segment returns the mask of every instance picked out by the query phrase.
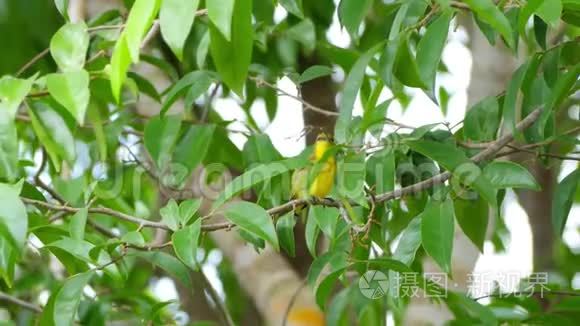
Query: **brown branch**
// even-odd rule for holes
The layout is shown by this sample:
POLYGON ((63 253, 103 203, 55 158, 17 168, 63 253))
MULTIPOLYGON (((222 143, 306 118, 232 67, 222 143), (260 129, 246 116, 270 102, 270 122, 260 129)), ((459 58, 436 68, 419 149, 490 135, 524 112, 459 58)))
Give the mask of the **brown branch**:
POLYGON ((15 297, 9 295, 0 291, 0 301, 3 301, 17 305, 25 309, 32 311, 36 313, 42 313, 42 309, 41 307, 31 303, 22 300, 15 297))

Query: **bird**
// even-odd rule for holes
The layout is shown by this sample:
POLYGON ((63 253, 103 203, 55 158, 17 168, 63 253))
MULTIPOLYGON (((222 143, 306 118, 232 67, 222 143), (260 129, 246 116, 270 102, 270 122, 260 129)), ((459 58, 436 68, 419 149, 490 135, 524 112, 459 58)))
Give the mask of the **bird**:
POLYGON ((300 199, 307 199, 311 197, 320 198, 326 197, 331 191, 333 187, 336 171, 336 160, 333 153, 330 151, 334 145, 332 138, 327 133, 320 133, 315 141, 313 154, 309 158, 312 164, 303 168, 295 170, 292 176, 292 197, 300 199), (321 163, 320 169, 316 170, 311 183, 308 188, 309 174, 316 163, 321 163))

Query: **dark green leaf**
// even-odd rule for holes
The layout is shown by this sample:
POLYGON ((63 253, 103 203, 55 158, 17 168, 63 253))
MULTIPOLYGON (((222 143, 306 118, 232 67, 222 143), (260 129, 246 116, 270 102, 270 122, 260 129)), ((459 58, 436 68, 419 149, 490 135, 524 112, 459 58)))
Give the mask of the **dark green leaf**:
POLYGON ((495 139, 499 126, 500 118, 499 105, 497 99, 492 96, 484 99, 469 109, 466 115, 464 125, 464 135, 466 139, 477 141, 491 141, 495 139))
POLYGON ((306 222, 305 233, 305 238, 307 248, 312 256, 315 257, 317 256, 317 242, 320 230, 316 221, 314 218, 308 218, 306 222))
POLYGON ((324 309, 327 300, 329 296, 334 288, 336 282, 341 275, 345 273, 346 268, 341 268, 327 275, 318 285, 315 291, 316 295, 316 301, 318 305, 321 309, 324 309))
POLYGON ((207 91, 212 82, 212 80, 208 73, 204 71, 193 71, 184 76, 168 90, 159 114, 164 115, 171 106, 179 97, 184 95, 187 92, 195 92, 191 95, 188 95, 192 101, 207 91))
POLYGON ((373 4, 373 0, 341 0, 338 9, 338 16, 340 21, 343 26, 345 26, 350 35, 355 39, 357 39, 360 26, 365 17, 373 4))
POLYGON ((160 103, 161 101, 161 97, 160 95, 153 84, 147 79, 136 73, 132 72, 127 72, 127 76, 134 81, 138 88, 140 92, 147 95, 156 101, 160 103))
POLYGON ((333 238, 334 232, 339 215, 338 209, 334 207, 326 207, 316 205, 318 206, 310 206, 308 219, 314 219, 321 230, 325 234, 330 238, 333 238))
POLYGON ((186 265, 193 270, 198 270, 198 264, 196 258, 198 244, 201 231, 201 219, 197 219, 194 223, 174 232, 172 236, 172 244, 177 257, 186 265))
POLYGON ((577 169, 567 176, 557 185, 554 196, 554 200, 552 206, 552 222, 554 230, 557 235, 561 236, 564 230, 571 207, 574 200, 574 196, 580 180, 580 169, 577 169))
POLYGON ((464 198, 467 196, 460 196, 454 199, 453 203, 454 205, 454 210, 458 223, 465 234, 476 246, 483 254, 483 246, 487 229, 489 214, 489 207, 482 197, 474 193, 475 198, 464 198))
POLYGON ((408 41, 408 37, 403 37, 398 46, 393 65, 393 75, 402 83, 407 86, 421 88, 426 88, 426 84, 422 80, 418 65, 409 47, 408 41))
POLYGON ((184 201, 179 204, 179 211, 180 221, 182 225, 187 225, 188 223, 195 214, 199 209, 201 205, 201 199, 189 199, 184 201))
POLYGON ((253 203, 241 201, 229 204, 224 213, 225 216, 228 220, 237 225, 244 230, 265 240, 271 244, 276 250, 279 250, 279 246, 278 239, 274 225, 270 216, 263 208, 253 203))
POLYGON ((421 244, 421 230, 422 218, 414 218, 404 230, 401 234, 401 237, 393 254, 393 258, 407 265, 411 265, 415 258, 416 252, 421 244))
POLYGON ((333 70, 332 68, 327 66, 316 65, 308 68, 301 74, 297 81, 297 83, 301 84, 311 80, 333 74, 333 70))
POLYGON ((178 143, 174 152, 174 161, 182 166, 187 168, 189 172, 193 171, 204 159, 208 151, 215 128, 215 126, 210 124, 204 125, 194 125, 190 126, 188 131, 180 142, 178 143))
POLYGON ((170 162, 176 140, 179 134, 181 124, 181 120, 179 116, 165 116, 163 117, 157 116, 150 119, 145 126, 144 135, 144 144, 153 161, 154 161, 159 169, 162 169, 170 162))
POLYGON ((304 18, 304 16, 302 12, 302 0, 279 0, 279 4, 290 13, 300 18, 304 18))
POLYGON ((302 44, 306 52, 309 53, 313 51, 315 47, 316 41, 316 34, 315 27, 313 23, 310 19, 306 19, 293 26, 286 31, 286 35, 290 38, 302 44))
POLYGON ((430 200, 420 216, 422 220, 421 225, 421 236, 422 244, 425 250, 434 260, 445 273, 451 274, 451 261, 454 233, 454 213, 453 202, 449 199, 442 202, 434 200, 430 200))
POLYGON ((295 247, 294 228, 296 221, 294 215, 294 211, 290 211, 279 218, 276 224, 276 229, 277 233, 280 243, 281 247, 287 252, 290 257, 295 257, 295 247))
POLYGON ((70 163, 74 162, 76 157, 75 142, 72 133, 68 128, 66 123, 62 117, 51 107, 52 103, 45 101, 33 101, 28 111, 30 116, 33 128, 39 140, 44 146, 57 170, 60 170, 61 159, 64 159, 70 163))
POLYGON ((90 271, 85 273, 75 275, 66 280, 65 282, 49 299, 50 304, 43 310, 43 314, 41 317, 41 325, 73 325, 74 321, 80 302, 82 293, 85 287, 93 276, 94 272, 90 271))
POLYGON ((210 34, 210 51, 217 70, 223 82, 239 96, 243 98, 243 90, 252 56, 253 41, 252 14, 252 0, 236 0, 234 7, 235 14, 232 19, 232 26, 231 41, 225 38, 218 28, 212 22, 209 26, 210 34))
MULTIPOLYGON (((199 0, 163 0, 161 6, 159 14, 160 28, 163 38, 168 45, 179 60, 183 60, 183 48, 186 40, 193 25, 196 12, 199 4, 199 0)), ((208 11, 211 6, 209 4, 219 3, 221 1, 208 1, 208 11)))
POLYGON ((534 16, 534 32, 535 38, 539 46, 540 45, 544 51, 547 47, 546 43, 547 29, 547 24, 540 18, 538 16, 534 16))
POLYGON ((86 57, 89 44, 89 36, 85 22, 80 22, 75 24, 69 23, 62 26, 53 36, 50 43, 50 50, 51 54, 61 71, 65 72, 74 71, 78 71, 84 67, 86 57))
POLYGON ((190 276, 190 272, 188 268, 184 265, 176 258, 164 252, 158 251, 151 252, 139 251, 135 251, 131 253, 136 256, 144 259, 164 270, 181 282, 181 285, 188 288, 192 288, 192 284, 190 276))
POLYGON ((46 81, 48 90, 55 100, 65 107, 77 121, 80 125, 84 124, 85 115, 88 107, 90 95, 89 86, 89 75, 87 71, 83 70, 79 70, 62 73, 46 75, 46 81))
POLYGON ((434 90, 436 72, 440 62, 442 52, 446 42, 450 22, 453 17, 453 13, 450 10, 444 13, 428 26, 426 32, 418 43, 416 59, 422 81, 427 87, 428 90, 434 90))

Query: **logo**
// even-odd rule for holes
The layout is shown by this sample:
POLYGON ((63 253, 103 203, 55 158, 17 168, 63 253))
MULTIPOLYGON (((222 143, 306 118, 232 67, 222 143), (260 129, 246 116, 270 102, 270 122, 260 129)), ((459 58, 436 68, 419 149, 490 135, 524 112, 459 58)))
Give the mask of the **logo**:
POLYGON ((370 299, 378 299, 384 296, 388 289, 388 281, 387 276, 383 273, 379 271, 374 270, 370 270, 360 277, 358 285, 361 292, 364 296, 370 299))

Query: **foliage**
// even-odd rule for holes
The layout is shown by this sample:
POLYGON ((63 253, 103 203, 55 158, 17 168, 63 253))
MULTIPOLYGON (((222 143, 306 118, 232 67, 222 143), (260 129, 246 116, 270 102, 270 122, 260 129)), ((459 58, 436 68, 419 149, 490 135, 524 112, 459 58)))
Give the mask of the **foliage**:
MULTIPOLYGON (((191 289, 191 274, 208 260, 200 252, 214 248, 207 233, 232 228, 260 252, 267 246, 294 257, 299 247, 295 239, 304 238, 314 261, 307 276, 317 302, 331 325, 357 320, 362 324, 383 324, 388 310, 400 321, 409 298, 398 296, 400 289, 392 286, 386 295, 374 301, 361 296, 351 273, 361 276, 370 270, 381 270, 392 280, 404 273, 421 272, 418 261, 428 254, 446 274, 450 274, 455 224, 482 250, 490 211, 499 213, 506 189, 539 190, 540 186, 523 165, 499 159, 511 151, 530 153, 549 167, 557 168, 578 143, 578 118, 567 113, 578 101, 580 5, 576 0, 493 1, 489 0, 450 1, 296 0, 136 0, 84 22, 73 23, 67 13, 68 1, 56 1, 48 8, 39 0, 24 13, 19 0, 0 0, 0 28, 6 50, 0 59, 0 291, 14 297, 36 298, 41 291, 51 293, 40 314, 31 317, 40 307, 11 304, 6 307, 16 324, 54 324, 130 322, 173 323, 169 302, 159 302, 147 288, 148 280, 161 273, 191 289), (502 43, 512 54, 526 57, 504 92, 485 99, 470 108, 460 128, 434 124, 411 129, 385 118, 390 105, 397 102, 406 107, 415 87, 446 111, 449 94, 436 80, 447 69, 440 59, 450 31, 454 29, 460 15, 474 20, 493 46, 502 43), (283 158, 254 118, 253 103, 264 102, 270 122, 280 108, 276 81, 286 76, 300 88, 336 73, 343 70, 337 113, 303 102, 304 108, 337 120, 334 131, 338 169, 334 192, 325 199, 295 200, 290 199, 290 173, 309 164, 310 147, 297 157, 283 158), (222 119, 215 109, 217 97, 233 99, 245 110, 246 144, 241 150, 232 143, 233 122, 222 119), (339 48, 325 38, 335 12, 351 39, 349 48, 339 48), (157 69, 171 84, 162 90, 142 66, 157 69), (157 230, 169 231, 171 242, 155 243, 157 230), (58 274, 48 267, 53 258, 64 266, 58 274), (310 205, 303 221, 292 210, 310 205), (157 103, 157 109, 142 111, 139 102, 157 103), (380 94, 388 89, 394 98, 379 103, 380 94), (19 34, 23 20, 36 32, 19 34), (302 222, 306 223, 304 237, 294 236, 302 222), (363 109, 362 118, 353 113, 359 100, 363 109), (211 218, 222 213, 228 222, 218 223, 211 218), (317 248, 318 241, 327 241, 324 253, 317 248), (288 14, 280 19, 274 15, 275 8, 288 14), (226 185, 216 192, 214 186, 225 180, 226 185), (516 137, 519 147, 507 143, 516 137), (334 291, 338 279, 342 291, 334 291), (316 64, 303 65, 314 57, 316 64)), ((440 299, 451 309, 458 324, 495 324, 505 321, 571 323, 580 312, 572 297, 547 302, 513 297, 494 298, 486 306, 462 293, 451 291, 440 299)), ((557 184, 552 217, 555 235, 561 236, 573 203, 578 201, 578 168, 557 184)), ((238 297, 239 285, 224 277, 225 297, 238 297)), ((424 279, 425 293, 440 291, 441 287, 424 279)), ((573 274, 566 272, 562 287, 569 288, 573 274)))

